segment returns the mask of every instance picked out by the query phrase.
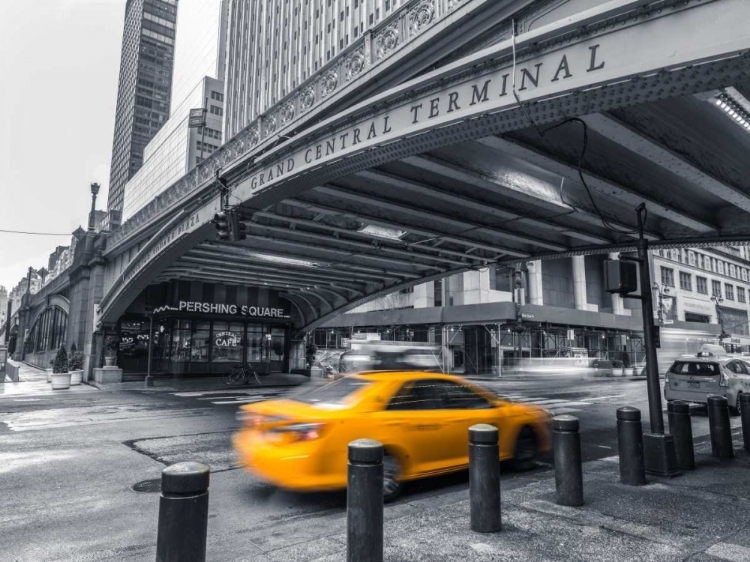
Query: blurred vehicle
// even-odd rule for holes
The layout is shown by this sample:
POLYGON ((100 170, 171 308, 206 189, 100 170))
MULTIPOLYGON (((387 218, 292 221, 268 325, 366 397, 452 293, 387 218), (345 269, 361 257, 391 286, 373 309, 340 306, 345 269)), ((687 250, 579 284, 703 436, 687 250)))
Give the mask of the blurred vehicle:
POLYGON ((709 396, 714 395, 723 396, 727 399, 731 415, 739 415, 741 410, 740 395, 744 392, 750 392, 750 368, 746 362, 739 358, 727 355, 720 345, 705 345, 697 355, 682 356, 676 359, 665 375, 664 396, 667 401, 678 400, 706 405, 709 396))
POLYGON ((541 407, 513 403, 455 376, 421 372, 368 372, 345 377, 327 384, 311 386, 283 399, 244 405, 239 414, 244 426, 234 435, 233 442, 243 466, 260 479, 285 489, 304 491, 338 490, 347 487, 347 444, 359 438, 373 438, 385 445, 383 498, 389 502, 400 493, 405 482, 413 480, 462 470, 468 468, 468 428, 476 423, 487 423, 498 426, 500 435, 500 458, 511 460, 518 470, 533 467, 536 456, 550 449, 550 414, 541 407))
POLYGON ((363 371, 382 370, 418 370, 441 371, 439 346, 433 344, 418 342, 388 341, 361 341, 351 340, 350 349, 340 356, 339 373, 354 373, 363 371))

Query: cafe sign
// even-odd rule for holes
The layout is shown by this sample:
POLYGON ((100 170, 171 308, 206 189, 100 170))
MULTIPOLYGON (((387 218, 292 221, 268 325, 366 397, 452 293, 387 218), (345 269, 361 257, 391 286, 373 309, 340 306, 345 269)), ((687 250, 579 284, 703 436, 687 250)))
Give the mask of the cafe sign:
POLYGON ((227 332, 220 332, 215 335, 215 346, 220 347, 238 347, 240 344, 240 339, 237 332, 225 331, 227 332))

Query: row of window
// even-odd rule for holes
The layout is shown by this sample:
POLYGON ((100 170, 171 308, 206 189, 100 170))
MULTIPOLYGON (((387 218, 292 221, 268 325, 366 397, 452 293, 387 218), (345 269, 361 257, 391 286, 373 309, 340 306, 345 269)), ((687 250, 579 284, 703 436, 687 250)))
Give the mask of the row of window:
POLYGON ((224 95, 221 93, 213 91, 211 91, 211 99, 213 99, 217 101, 222 102, 224 101, 224 95))
POLYGON ((212 105, 210 107, 210 113, 215 115, 222 116, 223 116, 223 109, 219 107, 212 105))
MULTIPOLYGON (((675 287, 674 269, 661 266, 661 279, 662 285, 669 287, 675 287)), ((680 272, 680 288, 687 291, 692 291, 692 274, 685 272, 680 272)), ((696 275, 696 291, 701 294, 708 294, 707 278, 696 275)), ((735 288, 733 284, 724 283, 724 297, 728 300, 735 300, 735 288)), ((721 281, 712 280, 712 296, 718 297, 722 297, 721 285, 721 281)), ((737 302, 746 303, 746 289, 737 285, 736 290, 737 302)))
POLYGON ((659 256, 702 269, 716 273, 745 281, 750 280, 750 274, 747 268, 725 261, 719 258, 711 257, 692 250, 668 249, 662 250, 654 250, 654 254, 659 256))

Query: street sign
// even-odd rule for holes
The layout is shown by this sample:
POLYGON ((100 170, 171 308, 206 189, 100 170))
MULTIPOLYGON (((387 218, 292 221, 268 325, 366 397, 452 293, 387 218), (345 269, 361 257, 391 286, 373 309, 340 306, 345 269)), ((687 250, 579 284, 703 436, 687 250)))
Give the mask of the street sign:
POLYGON ((202 107, 198 109, 191 109, 189 115, 189 128, 194 128, 203 127, 205 124, 204 119, 204 115, 205 111, 202 107))

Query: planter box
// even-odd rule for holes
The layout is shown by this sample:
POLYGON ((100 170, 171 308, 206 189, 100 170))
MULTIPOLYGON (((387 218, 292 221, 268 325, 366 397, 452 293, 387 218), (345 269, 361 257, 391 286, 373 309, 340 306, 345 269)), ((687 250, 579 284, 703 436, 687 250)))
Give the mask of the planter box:
POLYGON ((70 371, 71 378, 70 385, 73 386, 81 385, 82 381, 83 370, 74 370, 70 371))
POLYGON ((112 367, 116 366, 116 356, 106 356, 104 357, 105 363, 105 367, 112 367))
POLYGON ((52 379, 51 383, 53 390, 69 389, 71 381, 71 373, 67 372, 65 373, 54 373, 51 375, 52 379))
POLYGON ((118 367, 112 366, 106 366, 104 367, 94 369, 94 381, 101 384, 122 383, 123 370, 118 367))

